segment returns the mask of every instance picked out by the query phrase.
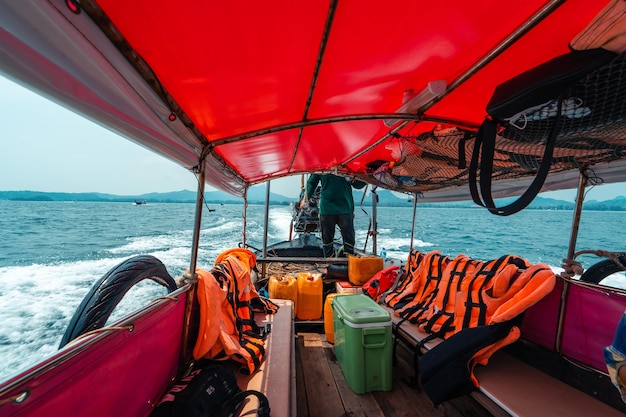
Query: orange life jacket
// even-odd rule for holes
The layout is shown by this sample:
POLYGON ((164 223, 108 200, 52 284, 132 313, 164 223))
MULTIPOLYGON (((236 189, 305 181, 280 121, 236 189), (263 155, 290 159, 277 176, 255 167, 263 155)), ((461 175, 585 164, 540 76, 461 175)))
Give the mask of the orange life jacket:
POLYGON ((200 329, 193 353, 195 359, 204 358, 220 360, 233 359, 243 364, 241 372, 251 374, 257 370, 265 356, 264 343, 265 333, 255 324, 252 304, 256 303, 258 308, 267 313, 275 312, 278 307, 270 301, 259 296, 250 280, 250 266, 255 264, 256 258, 247 257, 243 259, 235 254, 246 254, 246 250, 228 250, 229 253, 218 256, 219 261, 211 271, 197 270, 199 282, 198 287, 198 299, 200 306, 200 329))
MULTIPOLYGON (((250 299, 249 302, 253 312, 268 314, 274 314, 278 311, 278 306, 266 297, 261 297, 256 290, 255 285, 250 284, 247 292, 250 299)), ((217 258, 214 265, 217 265, 229 256, 233 256, 243 263, 243 264, 248 266, 248 273, 251 274, 253 269, 256 269, 257 260, 255 255, 251 250, 244 248, 232 248, 222 252, 217 258)), ((247 276, 246 280, 250 280, 247 276)))
POLYGON ((446 269, 448 268, 452 261, 449 257, 443 255, 438 251, 431 251, 425 255, 421 265, 414 273, 416 279, 415 296, 401 307, 396 309, 396 314, 404 319, 414 323, 423 320, 436 297, 446 269))
POLYGON ((228 249, 219 254, 216 259, 214 265, 221 263, 226 257, 230 256, 234 256, 246 265, 248 265, 248 269, 251 270, 255 267, 257 262, 255 254, 251 250, 244 248, 238 248, 234 248, 228 249))
POLYGON ((510 255, 505 255, 497 259, 486 262, 480 262, 481 266, 471 274, 467 276, 455 297, 455 302, 453 307, 454 321, 452 327, 445 329, 445 338, 465 328, 471 328, 488 324, 497 306, 495 302, 491 302, 488 292, 497 282, 508 280, 519 275, 519 270, 527 268, 530 264, 525 259, 510 255))
POLYGON ((431 295, 432 290, 436 288, 442 275, 442 271, 450 260, 448 257, 444 256, 437 250, 424 254, 417 252, 412 252, 409 256, 406 266, 407 282, 395 292, 388 295, 385 299, 386 304, 393 308, 398 316, 405 317, 399 312, 412 308, 418 308, 428 302, 427 298, 431 295))
POLYGON ((224 304, 227 292, 221 290, 217 281, 210 272, 197 268, 196 272, 198 277, 197 297, 200 308, 199 326, 197 339, 193 351, 193 356, 196 360, 205 356, 221 335, 221 327, 220 325, 222 305, 224 304))
POLYGON ((435 298, 430 304, 427 312, 423 318, 417 322, 419 330, 429 333, 445 334, 453 330, 455 306, 457 298, 457 294, 461 294, 467 291, 468 282, 484 264, 483 262, 474 260, 467 256, 461 254, 451 262, 445 270, 442 278, 440 281, 435 298))
POLYGON ((484 294, 484 298, 489 310, 493 310, 493 314, 488 319, 487 324, 501 323, 510 320, 519 315, 550 293, 554 288, 556 284, 556 275, 548 265, 544 264, 534 264, 522 272, 516 277, 503 275, 500 279, 495 280, 492 288, 484 294))
POLYGON ((227 298, 231 305, 231 309, 237 322, 237 327, 239 331, 245 334, 255 331, 256 325, 254 321, 254 315, 250 303, 252 297, 252 291, 256 292, 250 280, 250 268, 235 256, 227 256, 214 266, 211 272, 222 286, 226 288, 233 296, 227 298))
POLYGON ((523 312, 552 291, 556 283, 556 276, 548 266, 543 264, 531 265, 527 260, 511 255, 506 255, 494 260, 486 262, 473 260, 465 255, 459 255, 453 260, 448 260, 443 270, 437 268, 437 263, 432 261, 442 257, 439 253, 428 253, 413 273, 412 292, 414 299, 395 311, 399 316, 416 324, 419 330, 429 335, 418 343, 414 351, 414 361, 420 363, 419 370, 425 364, 422 375, 423 388, 436 404, 452 396, 466 392, 479 384, 473 372, 476 364, 486 364, 494 352, 520 338, 520 331, 517 325, 523 312), (438 337, 447 339, 419 358, 423 343, 438 337), (434 358, 438 362, 434 365, 429 362, 434 358))
POLYGON ((397 311, 399 316, 417 325, 420 331, 431 334, 430 340, 435 337, 446 338, 464 328, 469 328, 487 324, 498 306, 488 297, 484 295, 487 290, 491 288, 494 282, 500 282, 499 278, 511 277, 517 275, 519 268, 526 268, 529 264, 526 260, 512 255, 506 255, 494 260, 486 262, 475 260, 461 253, 453 260, 449 260, 442 272, 432 267, 428 272, 430 278, 424 286, 420 296, 419 291, 413 300, 397 311))

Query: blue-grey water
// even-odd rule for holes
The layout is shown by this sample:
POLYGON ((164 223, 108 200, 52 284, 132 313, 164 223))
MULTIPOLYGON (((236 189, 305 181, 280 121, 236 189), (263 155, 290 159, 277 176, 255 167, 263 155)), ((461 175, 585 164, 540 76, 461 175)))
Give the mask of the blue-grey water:
MULTIPOLYGON (((41 361, 55 352, 72 315, 93 283, 114 266, 133 255, 152 254, 163 262, 172 276, 181 275, 189 265, 195 205, 191 204, 153 204, 66 202, 34 202, 0 201, 0 381, 5 380, 41 361)), ((413 248, 425 251, 437 249, 450 256, 464 253, 477 259, 488 260, 510 253, 524 257, 534 263, 546 263, 558 269, 568 250, 573 212, 526 210, 509 217, 497 217, 482 209, 417 207, 413 248)), ((216 256, 224 250, 238 245, 243 239, 243 205, 220 205, 203 215, 198 267, 210 268, 216 256)), ((623 228, 626 212, 585 212, 581 221, 577 249, 626 250, 623 228)), ((384 247, 388 256, 406 260, 411 244, 412 207, 378 207, 378 252, 384 247)), ((117 319, 126 312, 142 307, 151 299, 165 290, 149 281, 131 289, 110 320, 117 319)), ((287 206, 273 206, 269 214, 269 244, 285 240, 289 237, 291 209, 287 206)), ((247 211, 246 221, 247 243, 260 249, 263 241, 264 206, 250 205, 247 211)), ((357 247, 372 249, 372 236, 367 233, 371 212, 370 207, 356 207, 357 247)), ((606 285, 624 286, 624 276, 614 276, 604 281, 606 285)), ((587 255, 581 259, 586 267, 602 259, 587 255)))

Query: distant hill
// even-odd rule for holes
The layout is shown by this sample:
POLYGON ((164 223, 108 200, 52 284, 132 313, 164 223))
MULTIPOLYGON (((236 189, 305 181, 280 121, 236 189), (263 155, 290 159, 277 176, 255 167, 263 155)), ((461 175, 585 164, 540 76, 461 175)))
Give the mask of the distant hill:
POLYGON ((591 200, 585 203, 583 207, 588 210, 596 210, 601 211, 605 210, 610 211, 622 211, 626 210, 626 197, 621 196, 607 201, 603 201, 591 200))
MULTIPOLYGON (((606 211, 626 211, 626 197, 621 196, 613 199, 604 201, 590 200, 583 203, 583 210, 606 211)), ((573 210, 575 206, 574 202, 552 199, 550 198, 536 197, 528 208, 533 209, 569 210, 573 210)), ((503 199, 498 202, 498 205, 503 205, 508 204, 514 201, 514 198, 510 198, 506 199, 503 199)))
MULTIPOLYGON (((139 201, 165 203, 196 203, 196 191, 182 190, 165 193, 153 193, 125 196, 101 193, 65 193, 30 191, 0 191, 0 200, 35 201, 79 201, 102 202, 130 202, 139 201)), ((237 204, 242 203, 243 199, 221 191, 209 191, 204 193, 206 201, 210 204, 237 204)), ((409 201, 405 198, 399 198, 390 191, 386 190, 377 190, 378 205, 385 206, 407 206, 409 201)), ((252 186, 248 192, 248 204, 264 204, 266 195, 265 186, 252 186)), ((297 201, 297 199, 270 192, 270 203, 275 204, 289 204, 297 201)), ((356 205, 360 204, 363 192, 355 189, 354 198, 356 205)), ((371 206, 371 197, 369 193, 364 200, 364 205, 371 206)))
MULTIPOLYGON (((148 203, 196 203, 196 191, 182 190, 180 191, 124 196, 102 193, 69 193, 26 191, 0 191, 0 200, 31 201, 78 201, 101 202, 125 202, 144 201, 148 203)), ((626 197, 621 196, 607 201, 590 200, 584 203, 583 208, 587 210, 612 211, 626 211, 626 197)), ((377 205, 385 207, 411 207, 412 203, 409 196, 399 198, 401 194, 381 189, 377 190, 378 200, 377 205)), ((536 197, 528 209, 557 210, 571 210, 575 207, 573 202, 540 197, 536 197)), ((208 204, 241 204, 243 199, 221 191, 209 191, 204 194, 208 204)), ((248 204, 264 204, 266 193, 265 185, 258 185, 250 188, 248 195, 248 204)), ((458 207, 477 208, 476 204, 471 201, 440 203, 426 203, 417 201, 420 207, 458 207)), ((296 202, 297 199, 270 192, 270 202, 275 205, 286 205, 296 202)), ((371 206, 371 193, 363 199, 363 192, 355 189, 354 194, 355 205, 360 206, 362 199, 364 206, 371 206)), ((497 206, 503 206, 512 202, 515 198, 496 199, 497 206)))
MULTIPOLYGON (((31 191, 0 191, 0 200, 31 201, 78 201, 101 202, 125 202, 144 201, 148 203, 195 203, 196 199, 196 191, 182 190, 173 192, 159 193, 151 193, 136 195, 125 195, 125 196, 101 193, 66 193, 31 191)), ((243 199, 221 191, 210 191, 205 193, 205 198, 208 203, 221 204, 238 204, 243 202, 243 199)), ((248 204, 264 204, 266 192, 264 187, 257 188, 251 187, 248 193, 248 204)), ((275 193, 270 193, 270 201, 275 204, 288 204, 294 201, 294 199, 275 193)))
POLYGON ((0 200, 33 201, 134 201, 136 197, 130 196, 118 196, 109 194, 97 193, 67 193, 51 192, 29 191, 0 191, 0 200))

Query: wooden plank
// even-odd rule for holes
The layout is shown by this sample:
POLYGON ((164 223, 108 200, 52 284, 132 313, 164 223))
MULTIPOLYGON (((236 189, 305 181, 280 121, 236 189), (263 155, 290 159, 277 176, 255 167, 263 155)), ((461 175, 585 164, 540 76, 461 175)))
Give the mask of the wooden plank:
MULTIPOLYGON (((461 417, 492 417, 494 416, 505 417, 509 415, 493 403, 490 408, 482 407, 480 403, 474 400, 473 395, 466 395, 464 396, 449 400, 440 406, 446 406, 444 416, 453 415, 461 417)), ((538 416, 543 415, 539 413, 538 416)), ((478 392, 476 393, 480 394, 482 393, 478 392)))
POLYGON ((454 399, 435 407, 425 393, 421 389, 408 384, 407 381, 413 376, 412 353, 403 345, 398 347, 398 361, 393 370, 393 385, 391 391, 380 391, 357 395, 349 387, 334 354, 334 347, 326 341, 325 336, 319 333, 305 333, 299 332, 297 340, 297 348, 301 363, 298 367, 298 417, 336 416, 409 417, 488 417, 492 415, 469 396, 454 399), (330 374, 325 375, 324 367, 330 374))
POLYGON ((298 343, 302 358, 302 371, 304 378, 309 416, 339 416, 345 413, 343 405, 334 379, 325 356, 321 343, 320 335, 311 333, 300 333, 298 339, 298 343))
POLYGON ((422 389, 411 384, 414 375, 412 361, 412 353, 403 345, 398 345, 396 349, 396 356, 397 362, 393 370, 394 390, 386 395, 380 395, 377 393, 376 397, 385 411, 385 415, 433 417, 454 416, 457 414, 445 414, 446 407, 435 407, 422 389))
POLYGON ((366 417, 385 417, 372 394, 371 393, 361 394, 356 394, 349 386, 334 353, 334 347, 327 342, 326 343, 328 346, 324 348, 325 354, 331 371, 333 375, 347 415, 357 417, 361 416, 366 417))
POLYGON ((296 401, 297 417, 308 417, 310 416, 308 408, 306 389, 306 385, 304 377, 302 354, 303 344, 304 344, 302 336, 297 336, 296 339, 296 401))
MULTIPOLYGON (((494 414, 486 409, 469 395, 463 396, 449 400, 435 407, 426 394, 421 388, 408 385, 406 381, 410 380, 414 376, 413 363, 413 352, 403 344, 399 344, 397 348, 397 358, 398 362, 394 369, 394 391, 401 388, 405 397, 409 398, 415 408, 419 409, 419 415, 425 417, 444 417, 456 416, 460 417, 464 416, 471 417, 490 417, 494 414)), ((385 412, 386 415, 395 415, 390 413, 385 412)))

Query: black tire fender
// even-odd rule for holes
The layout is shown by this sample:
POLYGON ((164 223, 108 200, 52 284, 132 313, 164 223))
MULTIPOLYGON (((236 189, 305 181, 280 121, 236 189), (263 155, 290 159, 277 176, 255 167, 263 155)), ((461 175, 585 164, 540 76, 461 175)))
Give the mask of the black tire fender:
MULTIPOLYGON (((589 268, 581 275, 580 280, 584 282, 594 283, 598 284, 605 278, 610 275, 617 272, 626 270, 610 259, 606 259, 593 265, 589 268)), ((618 256, 619 261, 624 265, 626 265, 626 254, 618 256)))
POLYGON ((104 276, 94 283, 88 294, 84 298, 72 317, 58 348, 61 348, 77 337, 89 331, 103 327, 115 308, 127 292, 136 284, 145 279, 149 279, 167 288, 170 293, 177 289, 176 283, 160 260, 153 256, 147 255, 138 255, 130 258, 122 262, 107 272, 104 276))

